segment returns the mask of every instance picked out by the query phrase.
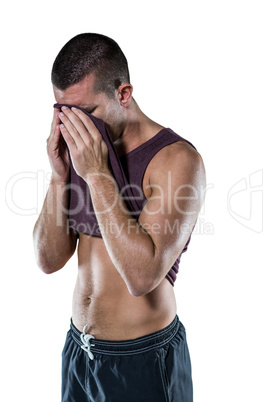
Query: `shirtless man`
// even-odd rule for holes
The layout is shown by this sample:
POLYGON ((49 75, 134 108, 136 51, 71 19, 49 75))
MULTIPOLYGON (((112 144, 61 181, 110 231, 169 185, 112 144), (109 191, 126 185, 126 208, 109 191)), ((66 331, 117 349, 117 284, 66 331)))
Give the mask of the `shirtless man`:
MULTIPOLYGON (((137 220, 132 217, 124 207, 123 196, 115 185, 108 164, 108 148, 100 133, 87 113, 104 121, 119 157, 135 151, 145 152, 143 146, 152 138, 166 133, 165 128, 147 117, 141 110, 132 96, 133 87, 130 83, 127 62, 119 46, 112 39, 96 34, 81 34, 70 40, 56 57, 52 71, 52 84, 57 104, 75 105, 79 108, 65 107, 55 108, 50 135, 47 140, 47 151, 52 170, 51 180, 42 210, 33 230, 34 246, 37 263, 42 271, 48 274, 61 270, 77 249, 78 261, 78 275, 74 291, 71 324, 62 353, 62 402, 84 402, 169 401, 192 402, 193 397, 190 358, 183 324, 178 320, 174 288, 174 284, 168 275, 174 263, 185 247, 192 231, 202 204, 205 185, 205 171, 201 156, 189 142, 176 135, 177 140, 162 147, 149 161, 142 180, 142 189, 147 201, 137 220), (101 229, 101 236, 92 236, 69 227, 68 220, 69 192, 65 190, 70 178, 70 168, 71 160, 75 171, 87 184, 98 223, 101 229), (178 230, 167 230, 179 222, 178 230), (119 232, 106 229, 112 226, 119 232), (117 202, 109 209, 114 198, 117 202)), ((163 106, 168 108, 168 103, 164 99, 163 106)))

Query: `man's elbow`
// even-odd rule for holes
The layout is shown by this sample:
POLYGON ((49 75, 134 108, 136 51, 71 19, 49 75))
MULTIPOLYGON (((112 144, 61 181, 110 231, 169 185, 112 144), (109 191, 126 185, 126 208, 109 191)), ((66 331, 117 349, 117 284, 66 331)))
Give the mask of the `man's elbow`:
POLYGON ((36 263, 39 268, 43 273, 47 274, 51 274, 58 271, 63 268, 74 253, 75 249, 76 248, 73 248, 67 251, 67 253, 65 249, 56 253, 50 253, 46 250, 44 250, 38 247, 35 247, 34 251, 36 263))
POLYGON ((144 296, 149 293, 157 286, 158 282, 154 280, 151 278, 139 277, 141 278, 136 278, 136 280, 132 280, 127 286, 129 291, 131 295, 135 297, 139 297, 144 296))
POLYGON ((128 286, 129 293, 133 296, 136 297, 144 296, 145 293, 139 289, 135 288, 136 287, 131 287, 131 288, 128 286))
POLYGON ((64 267, 64 265, 62 266, 51 266, 45 265, 47 266, 39 266, 40 270, 44 273, 47 274, 51 274, 58 271, 62 268, 64 267))
POLYGON ((45 258, 40 258, 40 255, 38 259, 38 257, 36 257, 36 262, 38 267, 43 273, 47 274, 51 274, 58 271, 62 268, 64 267, 65 263, 62 263, 60 264, 56 262, 52 262, 45 258))
POLYGON ((55 242, 51 244, 47 244, 38 240, 38 238, 34 236, 33 238, 34 246, 34 250, 35 258, 37 265, 42 272, 46 274, 51 274, 58 271, 63 268, 74 253, 76 249, 77 239, 75 236, 68 238, 68 242, 64 244, 57 244, 55 248, 55 242))

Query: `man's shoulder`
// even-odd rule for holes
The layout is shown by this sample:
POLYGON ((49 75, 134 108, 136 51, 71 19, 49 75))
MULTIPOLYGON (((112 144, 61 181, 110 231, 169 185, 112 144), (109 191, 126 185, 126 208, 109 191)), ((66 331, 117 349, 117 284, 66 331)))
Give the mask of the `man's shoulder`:
POLYGON ((168 197, 172 196, 180 189, 185 192, 187 198, 188 188, 195 188, 196 192, 205 187, 206 179, 206 172, 202 157, 198 151, 191 145, 187 142, 182 140, 171 144, 161 149, 152 160, 148 177, 149 186, 151 191, 150 195, 154 198, 154 194, 164 194, 168 197))
POLYGON ((178 169, 179 165, 182 169, 190 165, 193 166, 201 162, 202 158, 198 151, 189 143, 184 139, 182 139, 165 146, 157 152, 151 162, 152 172, 162 171, 167 169, 169 170, 178 169))

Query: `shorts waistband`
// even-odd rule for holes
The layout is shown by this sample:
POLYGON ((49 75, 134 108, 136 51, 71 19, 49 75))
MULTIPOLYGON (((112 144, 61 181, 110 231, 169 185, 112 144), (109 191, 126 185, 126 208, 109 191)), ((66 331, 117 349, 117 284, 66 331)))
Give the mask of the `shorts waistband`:
MULTIPOLYGON (((171 341, 178 331, 180 327, 183 327, 182 323, 180 322, 177 313, 174 319, 167 327, 160 330, 138 338, 126 340, 116 341, 104 340, 96 339, 93 335, 85 334, 84 335, 88 337, 89 348, 92 353, 97 353, 113 355, 125 355, 141 353, 157 348, 161 347, 171 341)), ((82 342, 83 336, 83 332, 81 332, 75 327, 71 318, 71 322, 70 327, 71 335, 74 340, 78 345, 84 349, 85 342, 82 342)))

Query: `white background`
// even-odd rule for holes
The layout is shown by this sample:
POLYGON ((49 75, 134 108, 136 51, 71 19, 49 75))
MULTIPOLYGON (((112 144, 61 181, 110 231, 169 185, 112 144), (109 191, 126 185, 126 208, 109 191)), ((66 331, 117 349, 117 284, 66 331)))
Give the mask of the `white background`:
POLYGON ((175 288, 179 316, 186 328, 192 363, 195 402, 252 401, 267 402, 267 360, 267 222, 264 207, 267 201, 267 154, 266 150, 268 79, 267 37, 268 33, 266 2, 258 0, 192 1, 95 1, 9 2, 1 12, 1 247, 1 326, 0 359, 2 367, 0 401, 60 402, 61 352, 69 325, 72 295, 77 269, 76 254, 62 270, 52 275, 44 275, 35 264, 32 241, 32 230, 45 196, 50 170, 46 149, 52 115, 53 96, 50 81, 51 66, 59 50, 72 37, 81 32, 96 32, 110 36, 118 42, 128 59, 135 98, 144 112, 161 124, 169 127, 193 143, 201 154, 206 165, 208 189, 205 204, 200 215, 198 230, 193 236, 187 253, 183 255, 175 288))

